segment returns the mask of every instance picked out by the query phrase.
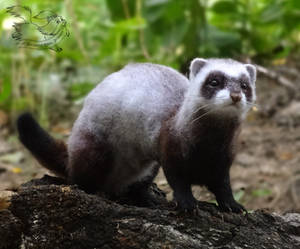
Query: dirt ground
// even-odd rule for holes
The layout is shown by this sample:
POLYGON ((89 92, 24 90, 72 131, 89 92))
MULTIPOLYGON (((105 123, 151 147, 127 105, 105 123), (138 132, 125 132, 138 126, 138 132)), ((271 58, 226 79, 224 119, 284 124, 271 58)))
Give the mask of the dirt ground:
MULTIPOLYGON (((274 80, 270 80, 259 75, 257 86, 257 96, 258 94, 257 106, 250 113, 243 127, 240 138, 238 154, 231 170, 232 187, 233 187, 235 198, 240 202, 249 210, 265 208, 282 213, 289 211, 293 211, 300 212, 300 98, 298 94, 300 86, 297 86, 297 91, 293 92, 289 91, 274 80)), ((0 190, 17 188, 22 183, 34 178, 40 177, 47 172, 35 162, 31 155, 20 145, 15 134, 11 134, 5 124, 3 124, 0 133, 0 190)), ((194 195, 200 200, 214 201, 214 197, 204 188, 195 186, 194 189, 194 195)), ((160 172, 156 179, 158 186, 166 192, 168 198, 172 199, 172 193, 162 172, 160 172)), ((51 128, 51 132, 68 133, 70 129, 71 124, 63 123, 51 128)), ((293 81, 295 85, 297 81, 293 81)))

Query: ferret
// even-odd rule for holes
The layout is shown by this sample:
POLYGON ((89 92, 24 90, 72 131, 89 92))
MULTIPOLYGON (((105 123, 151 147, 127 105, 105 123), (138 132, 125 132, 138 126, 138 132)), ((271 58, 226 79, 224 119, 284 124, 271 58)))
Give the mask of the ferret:
POLYGON ((256 70, 253 65, 240 63, 231 59, 206 59, 196 58, 191 62, 189 79, 170 67, 148 63, 129 64, 119 71, 109 75, 89 93, 84 102, 83 108, 73 126, 67 145, 53 138, 27 113, 20 116, 17 123, 20 140, 44 167, 91 193, 100 191, 111 196, 117 196, 127 191, 132 193, 139 205, 154 205, 156 200, 149 194, 149 188, 161 165, 170 186, 174 192, 174 199, 180 208, 186 210, 195 210, 197 203, 191 191, 191 185, 205 185, 215 196, 221 211, 243 212, 245 208, 234 200, 230 183, 229 170, 234 158, 236 140, 240 130, 240 126, 255 101, 255 92, 256 70))

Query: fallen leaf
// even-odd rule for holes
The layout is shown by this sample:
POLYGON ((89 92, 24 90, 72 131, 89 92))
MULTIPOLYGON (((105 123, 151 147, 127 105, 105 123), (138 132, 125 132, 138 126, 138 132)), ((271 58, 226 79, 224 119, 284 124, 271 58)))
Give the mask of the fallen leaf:
POLYGON ((288 152, 284 152, 279 154, 279 158, 282 160, 290 160, 294 158, 292 157, 294 157, 292 153, 288 152))
POLYGON ((18 174, 22 172, 22 169, 17 167, 15 167, 11 169, 12 172, 16 174, 18 174))
POLYGON ((15 192, 9 191, 0 191, 0 210, 7 209, 9 207, 11 198, 14 194, 16 194, 15 192))

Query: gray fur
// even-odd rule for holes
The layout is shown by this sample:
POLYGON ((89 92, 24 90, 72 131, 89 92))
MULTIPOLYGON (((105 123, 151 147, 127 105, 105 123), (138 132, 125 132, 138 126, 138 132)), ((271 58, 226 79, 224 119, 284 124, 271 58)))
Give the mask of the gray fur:
MULTIPOLYGON (((77 120, 74 125, 71 136, 68 143, 68 148, 69 160, 72 160, 72 155, 81 144, 80 135, 81 131, 88 131, 96 136, 100 141, 104 139, 113 149, 115 161, 114 169, 108 182, 109 188, 116 186, 121 188, 145 176, 145 172, 149 171, 148 167, 152 167, 158 159, 158 139, 162 121, 167 119, 174 110, 182 103, 184 95, 189 83, 188 79, 179 73, 169 67, 147 63, 143 64, 130 64, 121 70, 106 77, 87 97, 77 120)), ((112 191, 117 193, 117 189, 112 191)))

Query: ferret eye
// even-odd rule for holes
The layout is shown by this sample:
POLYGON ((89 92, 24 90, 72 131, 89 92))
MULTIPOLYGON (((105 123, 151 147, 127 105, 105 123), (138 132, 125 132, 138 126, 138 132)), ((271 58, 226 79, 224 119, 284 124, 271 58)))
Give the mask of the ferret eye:
POLYGON ((209 85, 213 87, 215 87, 219 86, 219 81, 215 79, 214 79, 210 81, 209 80, 209 85))
POLYGON ((241 88, 244 90, 248 89, 248 84, 245 82, 241 82, 241 88))

